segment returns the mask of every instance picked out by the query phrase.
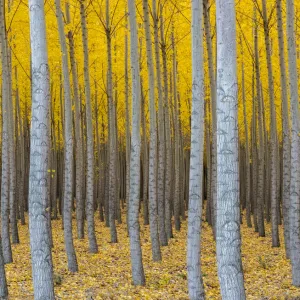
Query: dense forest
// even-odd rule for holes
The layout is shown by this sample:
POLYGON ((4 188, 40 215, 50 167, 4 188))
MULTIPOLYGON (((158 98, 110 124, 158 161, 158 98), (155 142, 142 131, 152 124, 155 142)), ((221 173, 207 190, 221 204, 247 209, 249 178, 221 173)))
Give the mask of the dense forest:
POLYGON ((298 71, 300 64, 300 2, 292 0, 139 0, 0 0, 1 95, 0 122, 1 149, 0 162, 1 197, 0 238, 0 299, 33 299, 37 300, 72 299, 217 299, 232 300, 255 299, 300 299, 300 129, 298 71))

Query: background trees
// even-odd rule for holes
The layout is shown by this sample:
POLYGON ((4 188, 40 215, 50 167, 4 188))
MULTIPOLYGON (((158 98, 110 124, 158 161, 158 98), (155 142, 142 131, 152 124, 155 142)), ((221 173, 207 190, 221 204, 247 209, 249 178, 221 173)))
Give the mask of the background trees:
MULTIPOLYGON (((298 53, 297 34, 299 4, 288 1, 230 1, 224 10, 221 2, 163 0, 138 2, 121 0, 93 1, 45 1, 45 27, 32 29, 32 36, 43 30, 43 39, 33 39, 32 54, 26 46, 30 38, 28 10, 22 1, 1 2, 1 24, 0 28, 2 73, 1 116, 1 232, 4 263, 12 262, 21 230, 21 247, 26 244, 25 225, 28 211, 43 225, 37 229, 45 231, 45 243, 34 243, 35 247, 45 247, 50 262, 50 245, 56 250, 59 237, 58 228, 64 228, 69 270, 75 272, 79 261, 79 275, 94 260, 99 262, 105 247, 123 249, 130 237, 133 280, 136 285, 152 284, 147 272, 162 268, 172 254, 182 263, 187 244, 188 276, 191 298, 204 297, 203 286, 208 298, 212 289, 205 276, 202 284, 199 257, 201 228, 205 244, 212 237, 205 221, 201 226, 203 205, 207 222, 212 228, 218 247, 219 273, 224 297, 233 297, 223 285, 229 281, 237 295, 244 297, 241 271, 239 223, 247 221, 242 228, 251 237, 264 237, 269 247, 279 247, 283 221, 286 256, 291 258, 294 285, 298 285, 299 196, 297 190, 298 142, 297 57, 298 53), (92 260, 81 261, 86 254, 85 224, 92 260), (111 245, 107 246, 103 240, 106 232, 103 223, 109 228, 111 245), (77 225, 77 239, 73 242, 72 232, 73 218, 77 225), (186 212, 188 212, 188 241, 182 242, 186 227, 186 212), (43 190, 43 198, 37 199, 35 184, 43 190), (268 242, 271 220, 273 236, 272 245, 268 242), (29 90, 31 85, 44 84, 42 88, 29 90), (34 47, 42 45, 43 57, 34 47), (150 269, 147 249, 152 251, 150 269), (176 251, 170 250, 176 242, 180 243, 176 251), (223 17, 232 14, 236 10, 236 18, 223 17), (41 57, 43 66, 35 65, 41 57), (75 248, 81 254, 76 259, 75 248), (128 217, 124 225, 123 213, 128 217), (40 159, 43 169, 37 167, 40 159), (40 144, 40 132, 44 138, 40 144), (48 47, 44 45, 46 35, 48 47)), ((256 249, 259 262, 263 261, 262 250, 256 249)), ((173 275, 169 275, 160 280, 172 283, 173 275)), ((36 226, 30 221, 31 229, 35 235, 36 226)), ((33 4, 31 14, 41 6, 33 4)), ((17 263, 6 267, 13 268, 17 263)))

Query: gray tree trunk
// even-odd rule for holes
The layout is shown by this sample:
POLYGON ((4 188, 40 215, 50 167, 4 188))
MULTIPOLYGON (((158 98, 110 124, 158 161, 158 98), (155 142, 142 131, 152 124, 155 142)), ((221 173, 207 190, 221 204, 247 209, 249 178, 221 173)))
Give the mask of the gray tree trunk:
POLYGON ((291 103, 291 117, 292 121, 291 130, 291 166, 290 175, 291 173, 290 190, 289 225, 290 235, 290 255, 292 267, 292 283, 296 286, 300 286, 300 231, 299 233, 300 221, 299 211, 300 209, 300 162, 299 158, 300 152, 300 138, 299 134, 300 130, 299 117, 299 109, 298 80, 297 63, 296 46, 295 25, 294 0, 287 0, 287 36, 289 84, 291 103))
POLYGON ((10 163, 9 156, 10 149, 9 147, 10 141, 9 134, 10 136, 9 123, 9 104, 11 94, 9 90, 10 89, 9 84, 10 73, 7 43, 5 20, 5 5, 3 0, 0 4, 0 28, 1 50, 2 72, 2 111, 7 113, 2 114, 3 118, 2 123, 2 163, 1 196, 1 225, 2 245, 4 261, 5 264, 13 262, 12 256, 11 243, 10 239, 9 224, 9 203, 10 183, 9 185, 10 177, 10 163))
POLYGON ((48 188, 48 164, 50 145, 49 118, 50 114, 49 109, 50 100, 49 73, 46 39, 45 17, 44 8, 44 2, 40 0, 29 0, 31 54, 32 83, 32 115, 31 132, 30 155, 29 194, 29 225, 32 267, 32 272, 34 291, 34 300, 40 300, 45 299, 54 300, 53 271, 49 223, 48 188))
POLYGON ((164 119, 165 123, 165 144, 166 142, 165 156, 166 161, 165 172, 165 228, 167 236, 167 240, 173 237, 172 228, 172 222, 171 199, 171 194, 172 172, 172 156, 171 133, 170 125, 169 102, 168 74, 167 65, 167 61, 166 42, 164 34, 164 22, 162 14, 161 15, 160 29, 161 37, 162 60, 163 62, 163 72, 164 94, 164 103, 165 109, 164 111, 165 115, 164 119))
POLYGON ((211 208, 212 220, 214 232, 215 237, 216 211, 216 207, 217 197, 216 193, 217 187, 216 189, 217 167, 217 138, 216 129, 217 125, 216 124, 217 120, 216 111, 216 83, 214 67, 213 54, 212 42, 210 22, 209 13, 209 0, 204 0, 204 26, 205 30, 206 42, 208 57, 208 65, 210 85, 211 100, 211 104, 210 108, 211 110, 212 124, 211 133, 212 139, 211 144, 212 142, 211 153, 211 204, 212 202, 211 208))
POLYGON ((115 104, 113 97, 112 74, 112 61, 111 38, 111 28, 110 19, 109 0, 106 0, 106 28, 107 50, 108 60, 107 83, 107 90, 109 110, 109 221, 111 237, 111 242, 116 244, 117 240, 117 234, 115 221, 116 211, 116 202, 120 200, 116 197, 117 185, 116 171, 117 165, 117 148, 116 141, 117 143, 116 135, 115 104))
POLYGON ((189 298, 194 300, 205 299, 204 287, 201 273, 200 254, 201 224, 202 217, 203 175, 204 122, 204 86, 203 53, 203 29, 202 25, 203 7, 202 0, 192 0, 192 95, 191 140, 190 167, 189 203, 188 216, 187 258, 189 298))
POLYGON ((178 100, 177 87, 177 70, 176 53, 174 35, 172 32, 172 39, 173 61, 173 90, 174 112, 174 151, 174 167, 175 171, 174 190, 174 209, 175 229, 179 232, 181 227, 180 212, 180 174, 180 141, 179 118, 178 100))
POLYGON ((264 148, 265 140, 264 131, 263 116, 262 97, 260 87, 260 74, 259 63, 258 40, 258 32, 257 23, 255 23, 254 36, 255 60, 256 87, 256 95, 258 103, 258 122, 259 120, 258 129, 259 138, 258 161, 258 180, 257 203, 257 219, 259 234, 261 237, 265 237, 264 218, 264 189, 265 185, 264 170, 264 152, 265 146, 264 148))
POLYGON ((165 180, 165 142, 164 109, 164 105, 162 85, 161 67, 159 45, 159 30, 158 25, 163 25, 159 23, 159 18, 157 12, 157 5, 156 0, 152 0, 152 13, 154 25, 154 39, 155 51, 156 73, 156 79, 158 99, 158 170, 157 193, 159 229, 159 234, 160 242, 162 246, 166 246, 168 244, 166 232, 165 227, 165 199, 164 201, 165 193, 165 188, 164 184, 165 180))
POLYGON ((65 123, 64 130, 64 159, 65 163, 64 176, 65 176, 64 183, 64 207, 63 211, 64 231, 64 237, 65 245, 68 261, 68 268, 70 272, 78 272, 78 267, 77 260, 73 241, 72 224, 72 210, 73 188, 73 149, 73 126, 72 115, 71 92, 67 47, 64 29, 63 15, 62 14, 60 0, 55 0, 59 34, 62 58, 63 83, 64 93, 64 119, 65 123))
POLYGON ((161 257, 160 244, 158 232, 157 204, 157 138, 156 121, 155 98, 154 68, 153 62, 152 49, 151 35, 150 28, 149 15, 148 0, 143 0, 143 7, 144 23, 146 39, 147 57, 148 72, 149 94, 149 101, 150 123, 150 139, 149 162, 149 212, 150 230, 152 249, 152 257, 154 261, 160 261, 161 257))
POLYGON ((246 108, 246 102, 245 81, 244 66, 243 51, 242 42, 241 40, 242 56, 242 88, 243 110, 243 118, 245 134, 245 180, 246 212, 247 227, 252 227, 251 216, 251 209, 250 188, 250 166, 249 147, 249 143, 248 126, 246 108))
POLYGON ((290 231, 289 222, 290 182, 290 167, 291 161, 290 128, 289 107, 288 103, 287 86, 286 70, 285 59, 285 50, 283 29, 282 12, 282 0, 276 0, 277 24, 278 33, 279 53, 280 62, 281 84, 282 113, 282 144, 283 149, 282 164, 283 169, 282 176, 282 196, 283 210, 284 232, 284 237, 286 253, 286 257, 289 258, 290 256, 290 231))
POLYGON ((262 10, 264 29, 265 40, 266 54, 268 73, 269 96, 270 100, 270 164, 270 178, 271 208, 272 237, 272 247, 279 247, 280 245, 279 239, 278 220, 278 212, 277 189, 276 190, 277 183, 276 156, 278 146, 277 141, 276 119, 276 115, 274 99, 274 92, 273 71, 271 59, 271 49, 269 33, 267 11, 266 0, 262 0, 262 10))
POLYGON ((76 185, 75 195, 76 201, 76 208, 77 230, 77 235, 79 239, 84 239, 84 210, 83 187, 82 181, 83 177, 83 154, 82 143, 81 120, 81 113, 80 104, 79 89, 77 73, 76 66, 74 46, 73 35, 70 30, 68 33, 69 46, 70 56, 70 60, 72 75, 73 86, 75 107, 74 117, 75 125, 75 130, 76 152, 76 181, 75 179, 76 185))
POLYGON ((85 8, 83 0, 81 0, 80 5, 81 24, 82 34, 82 38, 84 57, 84 75, 85 91, 86 103, 85 107, 86 111, 86 128, 87 132, 86 141, 86 172, 87 176, 86 185, 86 213, 88 230, 89 248, 90 253, 98 253, 98 247, 95 234, 94 213, 94 166, 93 135, 92 112, 91 101, 90 88, 89 67, 88 44, 87 30, 86 25, 86 21, 85 8))
POLYGON ((140 77, 138 45, 138 40, 136 19, 135 2, 134 0, 128 0, 128 7, 130 23, 130 42, 132 85, 132 127, 131 150, 130 173, 130 182, 129 205, 128 223, 130 240, 131 260, 133 281, 135 285, 145 285, 145 278, 142 260, 142 252, 140 238, 139 211, 140 193, 140 160, 141 148, 140 125, 141 94, 140 83, 140 77))
POLYGON ((217 212, 216 233, 218 274, 220 282, 222 299, 227 300, 241 300, 246 299, 245 293, 241 254, 240 218, 238 155, 237 100, 236 48, 235 1, 231 0, 216 0, 217 24, 217 167, 217 212))
POLYGON ((6 275, 5 271, 3 255, 2 248, 2 240, 0 236, 0 299, 4 300, 8 299, 8 291, 7 286, 6 275))

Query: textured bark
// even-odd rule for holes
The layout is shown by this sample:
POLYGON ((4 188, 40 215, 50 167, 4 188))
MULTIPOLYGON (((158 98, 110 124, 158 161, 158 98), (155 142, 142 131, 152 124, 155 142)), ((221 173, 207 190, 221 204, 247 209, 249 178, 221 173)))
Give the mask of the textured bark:
POLYGON ((283 150, 282 161, 282 196, 283 210, 284 232, 284 237, 286 253, 286 257, 289 258, 290 256, 290 242, 289 219, 289 206, 290 198, 289 200, 290 190, 290 171, 291 157, 290 134, 290 123, 288 103, 287 86, 286 70, 285 59, 285 50, 283 29, 282 18, 282 0, 276 0, 277 23, 278 35, 279 50, 281 82, 282 115, 282 146, 283 150))
POLYGON ((160 242, 162 246, 166 246, 168 244, 167 237, 165 229, 165 205, 164 201, 165 193, 165 188, 164 184, 165 180, 165 139, 164 116, 164 109, 163 96, 161 72, 161 67, 159 45, 159 30, 158 26, 163 24, 159 24, 159 18, 157 12, 157 5, 156 0, 152 0, 152 12, 154 27, 154 39, 155 51, 156 73, 156 80, 158 99, 158 168, 157 193, 159 230, 159 234, 160 242))
POLYGON ((216 193, 217 187, 216 188, 217 168, 217 137, 216 130, 217 126, 216 124, 217 120, 216 111, 216 85, 213 56, 212 41, 210 24, 209 11, 209 0, 203 0, 204 8, 204 24, 206 40, 206 44, 208 56, 208 65, 210 85, 211 101, 211 107, 210 105, 212 121, 211 134, 212 139, 211 144, 212 142, 211 149, 211 204, 212 202, 211 209, 212 221, 214 232, 214 237, 216 233, 216 226, 215 228, 216 220, 216 209, 217 197, 216 193))
POLYGON ((86 107, 85 105, 86 113, 86 128, 87 132, 86 139, 86 172, 87 176, 86 185, 86 214, 88 230, 89 248, 89 253, 98 253, 98 247, 95 234, 94 213, 94 188, 93 190, 94 182, 94 159, 93 134, 92 113, 91 100, 90 89, 89 66, 88 46, 87 41, 88 41, 87 34, 86 22, 85 7, 82 0, 80 3, 81 28, 82 30, 82 38, 84 57, 84 77, 85 89, 86 107))
POLYGON ((29 0, 30 24, 31 57, 32 81, 32 114, 31 133, 30 156, 29 203, 29 225, 33 283, 34 289, 34 299, 39 300, 45 299, 54 300, 53 272, 49 222, 48 189, 48 163, 50 146, 49 117, 50 90, 49 83, 49 72, 47 52, 46 37, 44 6, 44 2, 40 0, 29 0))
POLYGON ((171 196, 172 169, 172 157, 171 134, 170 124, 169 101, 168 74, 167 66, 167 62, 166 43, 164 33, 164 23, 162 13, 161 15, 160 29, 161 45, 162 52, 163 70, 164 97, 164 103, 165 109, 164 111, 165 115, 164 119, 165 123, 165 141, 166 145, 165 154, 166 163, 165 176, 165 228, 167 236, 167 240, 173 237, 172 229, 172 225, 171 196))
POLYGON ((116 197, 117 193, 117 180, 116 176, 117 160, 116 120, 115 111, 115 103, 113 97, 112 74, 112 60, 111 37, 111 28, 110 19, 109 0, 106 0, 106 33, 108 62, 107 81, 107 91, 109 111, 109 175, 109 222, 111 238, 112 243, 117 243, 117 234, 115 221, 116 213, 116 202, 120 200, 116 197))
POLYGON ((129 84, 128 71, 129 73, 128 66, 128 37, 126 33, 125 38, 125 88, 125 92, 126 120, 126 194, 127 214, 127 226, 128 224, 128 207, 129 199, 130 185, 129 187, 130 179, 130 124, 129 103, 129 84))
POLYGON ((177 89, 177 70, 176 53, 174 35, 172 32, 172 39, 173 61, 173 87, 174 123, 174 167, 175 171, 174 202, 174 211, 175 227, 176 231, 180 231, 181 227, 180 212, 180 159, 180 141, 179 118, 178 100, 177 89))
POLYGON ((6 277, 4 263, 2 248, 2 240, 0 236, 0 299, 4 300, 8 299, 8 293, 6 277))
POLYGON ((10 239, 9 226, 9 215, 10 177, 10 144, 9 111, 9 104, 11 94, 9 90, 10 89, 9 82, 10 75, 9 62, 7 43, 5 20, 5 5, 3 0, 0 4, 0 32, 1 50, 2 72, 2 111, 7 113, 3 113, 2 128, 2 163, 1 196, 1 225, 2 245, 4 261, 5 264, 13 262, 12 256, 11 243, 10 239))
MULTIPOLYGON (((250 188, 250 166, 249 147, 249 143, 248 126, 246 108, 246 101, 245 84, 244 59, 242 62, 242 88, 243 110, 243 118, 245 134, 245 181, 246 211, 246 215, 247 225, 248 227, 252 227, 251 216, 251 209, 250 188)), ((242 58, 243 56, 243 47, 242 49, 242 58)), ((242 46, 242 42, 241 40, 241 44, 242 46)))
POLYGON ((148 181, 149 167, 148 152, 147 131, 146 126, 145 105, 145 97, 143 92, 143 88, 142 79, 141 80, 141 120, 142 124, 143 140, 142 144, 143 152, 143 198, 142 196, 143 202, 143 211, 144 225, 149 225, 149 212, 148 193, 148 181))
POLYGON ((150 139, 149 162, 149 212, 150 230, 152 250, 152 257, 154 261, 161 261, 161 254, 159 237, 158 232, 157 204, 157 138, 156 121, 155 98, 154 68, 152 52, 151 34, 150 29, 149 15, 148 0, 143 0, 143 7, 144 23, 146 39, 147 55, 148 74, 149 92, 149 101, 150 123, 150 139))
POLYGON ((64 157, 65 165, 64 174, 65 178, 64 183, 64 207, 63 211, 64 231, 64 239, 68 262, 68 268, 70 272, 78 272, 78 267, 77 260, 73 241, 72 224, 72 210, 73 188, 73 153, 73 128, 72 115, 71 92, 68 58, 67 48, 64 27, 63 16, 62 14, 60 0, 55 0, 57 21, 58 21, 58 26, 61 50, 62 58, 63 83, 64 93, 64 119, 65 123, 64 130, 64 157))
POLYGON ((299 109, 298 78, 297 65, 296 46, 295 25, 294 0, 287 0, 287 36, 288 56, 289 86, 291 102, 291 117, 292 121, 291 128, 291 166, 290 175, 291 173, 290 190, 289 225, 290 235, 290 255, 292 267, 292 283, 296 286, 300 286, 300 231, 299 233, 300 221, 299 211, 300 209, 300 162, 299 158, 300 152, 300 140, 299 109))
POLYGON ((252 204, 253 220, 255 232, 258 232, 257 211, 257 183, 258 185, 257 178, 258 174, 257 159, 257 105, 255 95, 254 73, 252 79, 252 112, 251 133, 251 141, 252 163, 252 191, 251 196, 252 200, 252 204))
POLYGON ((141 94, 140 85, 138 42, 137 27, 136 20, 135 1, 129 0, 128 5, 130 24, 130 42, 132 86, 132 127, 131 150, 130 173, 130 183, 129 206, 129 213, 128 218, 130 242, 132 273, 133 281, 135 285, 145 285, 145 278, 142 260, 142 252, 140 238, 139 211, 140 193, 140 160, 141 148, 140 125, 141 94))
POLYGON ((267 11, 266 0, 262 0, 262 10, 265 40, 266 54, 268 73, 269 96, 270 106, 270 156, 270 180, 271 212, 272 234, 272 247, 279 247, 280 245, 279 239, 278 220, 278 213, 277 215, 278 207, 276 183, 277 178, 276 161, 277 150, 278 146, 277 141, 276 118, 276 114, 274 100, 274 92, 273 71, 271 59, 271 49, 269 33, 267 11))
POLYGON ((237 96, 236 52, 235 1, 231 0, 220 0, 216 1, 217 9, 217 103, 217 200, 217 211, 216 234, 217 250, 218 272, 220 283, 222 299, 227 300, 236 300, 246 299, 245 293, 241 255, 240 216, 239 185, 238 158, 237 96))
POLYGON ((69 31, 68 34, 70 58, 72 77, 74 96, 75 108, 74 116, 75 126, 76 154, 76 181, 75 179, 76 185, 75 197, 76 199, 76 208, 77 230, 77 235, 79 239, 84 239, 84 210, 83 187, 82 181, 83 177, 83 154, 82 143, 81 120, 81 114, 80 105, 79 88, 74 49, 73 35, 71 31, 69 31))
POLYGON ((202 27, 203 5, 202 0, 193 0, 192 3, 192 94, 191 143, 190 166, 189 208, 188 209, 188 226, 187 249, 187 259, 188 281, 189 297, 196 300, 205 299, 204 288, 201 271, 200 256, 201 221, 202 217, 203 175, 204 122, 204 86, 203 53, 203 32, 202 27))
MULTIPOLYGON (((206 219, 207 223, 211 226, 212 226, 212 216, 211 212, 212 208, 211 185, 211 141, 210 143, 211 137, 211 132, 210 127, 209 120, 210 119, 206 118, 205 129, 205 135, 206 155, 206 213, 205 211, 206 219)), ((210 106, 208 101, 206 102, 205 103, 205 115, 209 114, 210 106)))
POLYGON ((258 103, 258 123, 259 121, 258 128, 259 139, 258 160, 258 180, 257 203, 257 219, 259 235, 263 238, 265 235, 264 220, 264 190, 265 186, 264 169, 264 159, 265 139, 264 134, 263 113, 262 100, 260 80, 259 58, 258 45, 258 34, 257 25, 255 25, 254 36, 255 61, 256 86, 256 96, 258 103))

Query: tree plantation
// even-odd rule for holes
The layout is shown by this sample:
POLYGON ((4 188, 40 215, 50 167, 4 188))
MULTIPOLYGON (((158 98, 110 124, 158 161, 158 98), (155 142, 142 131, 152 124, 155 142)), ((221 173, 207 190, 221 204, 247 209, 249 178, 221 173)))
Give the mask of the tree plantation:
POLYGON ((48 0, 0 0, 1 95, 0 216, 0 299, 33 299, 37 300, 72 299, 222 299, 226 300, 263 299, 300 299, 300 116, 299 112, 300 26, 300 1, 287 0, 48 0))

